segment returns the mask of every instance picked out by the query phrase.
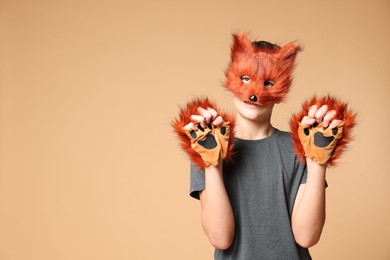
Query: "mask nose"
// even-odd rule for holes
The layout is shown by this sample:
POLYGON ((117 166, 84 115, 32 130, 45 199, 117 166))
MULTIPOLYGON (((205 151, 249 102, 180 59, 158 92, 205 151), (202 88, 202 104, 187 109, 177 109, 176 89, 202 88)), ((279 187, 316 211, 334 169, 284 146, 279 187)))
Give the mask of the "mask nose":
POLYGON ((257 96, 253 95, 251 97, 250 95, 250 99, 249 97, 250 101, 255 102, 257 102, 258 99, 257 96))

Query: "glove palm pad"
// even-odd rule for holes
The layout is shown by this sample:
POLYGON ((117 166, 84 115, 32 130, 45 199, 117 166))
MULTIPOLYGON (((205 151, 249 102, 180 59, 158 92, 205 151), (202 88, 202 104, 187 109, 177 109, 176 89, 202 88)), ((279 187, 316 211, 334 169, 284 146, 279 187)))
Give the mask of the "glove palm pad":
POLYGON ((303 148, 305 152, 305 156, 312 159, 319 164, 325 164, 331 158, 333 150, 336 146, 338 141, 342 138, 343 133, 343 129, 344 123, 340 123, 336 128, 331 129, 323 127, 323 124, 321 123, 310 126, 304 125, 306 124, 299 123, 298 132, 299 138, 302 144, 303 148))
POLYGON ((230 133, 230 122, 224 122, 222 125, 217 127, 209 123, 205 129, 199 125, 197 126, 198 130, 185 130, 186 134, 191 141, 191 146, 201 157, 207 166, 210 165, 217 166, 220 160, 224 159, 226 157, 228 150, 229 139, 230 133))

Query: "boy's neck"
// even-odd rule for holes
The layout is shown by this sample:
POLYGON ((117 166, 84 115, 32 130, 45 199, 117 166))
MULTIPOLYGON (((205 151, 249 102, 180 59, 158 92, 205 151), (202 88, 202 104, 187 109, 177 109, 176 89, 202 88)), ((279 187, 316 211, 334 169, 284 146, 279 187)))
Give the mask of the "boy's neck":
POLYGON ((249 120, 237 115, 237 122, 235 132, 235 136, 241 139, 248 140, 257 140, 265 138, 269 136, 273 133, 274 129, 270 121, 270 118, 265 118, 265 119, 261 121, 255 120, 249 120))

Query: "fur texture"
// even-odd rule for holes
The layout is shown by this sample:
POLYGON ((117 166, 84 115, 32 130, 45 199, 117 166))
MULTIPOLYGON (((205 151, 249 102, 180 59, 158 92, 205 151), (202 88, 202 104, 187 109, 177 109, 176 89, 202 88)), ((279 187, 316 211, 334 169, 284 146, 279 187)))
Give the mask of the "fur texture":
POLYGON ((298 126, 301 121, 303 117, 307 115, 310 108, 315 104, 319 108, 323 105, 327 105, 329 110, 335 110, 336 112, 335 119, 343 120, 344 123, 343 134, 342 138, 339 140, 328 162, 328 166, 336 166, 338 160, 346 149, 348 144, 352 139, 351 130, 354 126, 356 122, 356 114, 349 109, 347 104, 342 102, 336 98, 329 96, 318 98, 315 96, 304 103, 300 112, 293 115, 290 120, 291 135, 293 139, 294 143, 295 152, 301 161, 305 161, 305 152, 299 138, 298 131, 298 126))
POLYGON ((230 132, 228 150, 225 161, 232 161, 232 154, 234 134, 235 119, 234 116, 223 112, 219 110, 215 103, 211 101, 207 98, 200 98, 190 101, 185 107, 181 107, 179 116, 172 121, 172 126, 180 142, 181 147, 187 154, 190 160, 197 165, 199 169, 207 166, 199 154, 191 148, 191 141, 188 137, 183 129, 184 126, 191 122, 190 116, 199 114, 197 110, 200 107, 207 109, 208 106, 216 110, 219 116, 220 115, 226 122, 230 122, 230 132))
POLYGON ((302 49, 297 43, 291 42, 281 47, 277 45, 266 42, 260 41, 251 42, 248 38, 246 34, 233 34, 233 43, 231 47, 231 61, 225 73, 226 77, 224 85, 231 92, 242 100, 255 103, 258 105, 264 105, 268 103, 278 103, 282 102, 289 91, 292 81, 292 76, 296 55, 302 49), (242 76, 249 76, 250 82, 246 84, 243 83, 242 76), (270 80, 275 84, 271 87, 266 85, 270 80), (252 98, 254 96, 257 98, 252 98))

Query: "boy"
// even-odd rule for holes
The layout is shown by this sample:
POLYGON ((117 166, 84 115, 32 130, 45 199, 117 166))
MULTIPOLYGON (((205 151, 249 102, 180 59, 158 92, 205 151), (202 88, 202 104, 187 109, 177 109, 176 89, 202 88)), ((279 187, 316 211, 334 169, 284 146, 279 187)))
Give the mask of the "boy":
POLYGON ((271 116, 274 105, 282 101, 287 93, 291 84, 296 54, 301 50, 297 44, 291 43, 282 47, 266 42, 250 42, 246 35, 233 35, 231 62, 226 72, 225 87, 234 94, 233 100, 236 111, 235 118, 218 110, 215 104, 206 99, 193 101, 182 111, 180 119, 176 119, 173 124, 182 142, 183 147, 189 154, 193 162, 191 166, 191 196, 200 199, 202 226, 211 243, 215 248, 215 259, 311 259, 308 249, 319 241, 325 221, 325 182, 327 162, 332 160, 333 150, 341 138, 346 122, 348 130, 352 127, 354 116, 346 110, 346 106, 331 98, 313 99, 305 104, 303 111, 292 119, 292 135, 274 128, 271 123, 271 116), (346 119, 345 114, 351 116, 346 119))

